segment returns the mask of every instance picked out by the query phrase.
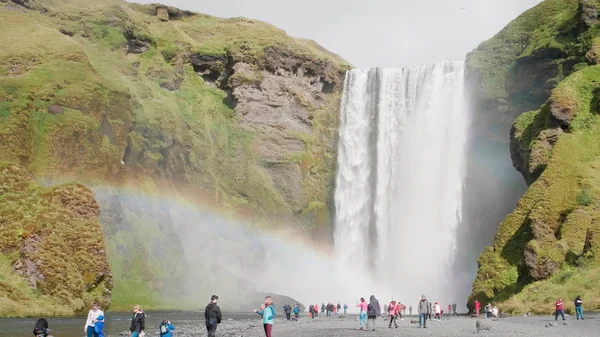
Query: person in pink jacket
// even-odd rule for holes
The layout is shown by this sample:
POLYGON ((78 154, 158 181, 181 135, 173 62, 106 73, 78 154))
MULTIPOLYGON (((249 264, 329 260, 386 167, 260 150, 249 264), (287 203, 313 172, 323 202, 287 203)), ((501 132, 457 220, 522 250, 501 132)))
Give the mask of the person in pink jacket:
POLYGON ((393 300, 389 303, 388 308, 388 314, 390 318, 390 321, 388 325, 388 329, 392 327, 392 323, 394 323, 395 328, 398 328, 397 316, 399 311, 400 306, 396 304, 396 300, 393 300))
POLYGON ((364 330, 366 326, 367 320, 368 303, 365 301, 364 297, 361 297, 360 301, 356 306, 360 308, 360 314, 359 318, 360 324, 360 330, 364 330))

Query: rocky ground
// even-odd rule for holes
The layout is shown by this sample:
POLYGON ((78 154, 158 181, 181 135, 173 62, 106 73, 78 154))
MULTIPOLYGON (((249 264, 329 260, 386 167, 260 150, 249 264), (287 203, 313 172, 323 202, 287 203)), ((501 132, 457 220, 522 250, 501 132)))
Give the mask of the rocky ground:
MULTIPOLYGON (((600 328, 600 316, 590 316, 584 321, 578 321, 573 318, 567 319, 567 326, 561 320, 556 326, 545 327, 554 321, 553 317, 513 317, 496 320, 480 320, 482 326, 490 329, 477 332, 476 325, 477 319, 462 317, 452 317, 439 321, 433 321, 429 322, 427 329, 419 329, 416 324, 411 322, 416 317, 410 317, 399 322, 399 329, 389 329, 383 319, 378 319, 376 323, 376 331, 358 331, 358 318, 351 316, 347 318, 333 319, 320 318, 313 320, 302 318, 299 322, 276 320, 272 336, 279 337, 305 337, 309 336, 318 337, 325 336, 329 337, 370 336, 437 336, 441 337, 462 336, 477 334, 488 336, 568 336, 572 337, 597 336, 600 328)), ((226 320, 218 327, 217 336, 222 337, 236 337, 263 336, 262 327, 259 320, 226 320)), ((198 331, 198 326, 192 325, 177 326, 178 333, 176 337, 206 336, 206 330, 198 331)), ((149 336, 159 336, 156 331, 149 336)))

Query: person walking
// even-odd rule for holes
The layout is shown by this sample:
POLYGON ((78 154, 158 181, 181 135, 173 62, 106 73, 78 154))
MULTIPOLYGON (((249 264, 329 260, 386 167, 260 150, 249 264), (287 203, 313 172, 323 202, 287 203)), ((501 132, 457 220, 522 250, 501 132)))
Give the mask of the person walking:
POLYGON ((430 308, 429 304, 430 304, 427 300, 425 295, 422 295, 421 300, 418 305, 419 321, 419 327, 426 328, 426 323, 427 319, 430 314, 430 308))
POLYGON ((375 331, 375 324, 377 316, 381 316, 381 307, 378 300, 376 299, 374 295, 370 295, 370 301, 367 312, 368 321, 367 325, 367 329, 369 329, 369 325, 371 327, 372 331, 375 331))
POLYGON ((576 317, 578 321, 581 317, 581 320, 584 320, 584 318, 582 310, 582 305, 583 303, 580 295, 577 295, 577 296, 574 302, 575 307, 576 311, 576 317))
POLYGON ((432 303, 428 301, 428 319, 432 320, 431 319, 431 315, 433 311, 432 308, 432 303))
POLYGON ((407 306, 403 305, 400 301, 398 301, 397 306, 397 315, 399 320, 403 320, 403 311, 405 311, 406 307, 407 306))
POLYGON ((141 333, 143 336, 143 332, 145 329, 145 315, 140 305, 135 305, 133 309, 133 313, 134 313, 131 323, 129 331, 129 336, 132 337, 138 337, 141 333))
POLYGON ((435 302, 434 307, 433 305, 434 319, 442 320, 441 319, 441 308, 438 302, 435 302))
POLYGON ((344 312, 344 316, 347 316, 347 313, 348 305, 345 303, 343 307, 344 312))
POLYGON ((479 317, 480 311, 480 306, 481 306, 480 302, 476 299, 474 304, 476 313, 476 317, 479 317))
POLYGON ((562 298, 559 298, 556 303, 555 307, 556 307, 555 317, 555 321, 557 321, 559 315, 559 313, 562 317, 563 322, 565 320, 564 311, 564 305, 562 301, 562 298))
POLYGON ((366 328, 367 320, 368 304, 365 300, 364 297, 360 297, 360 301, 356 306, 360 308, 359 320, 360 324, 360 330, 364 330, 366 328))
POLYGON ((205 311, 205 323, 208 333, 208 337, 215 337, 218 324, 220 324, 222 320, 222 314, 220 308, 217 303, 219 298, 217 295, 211 295, 211 302, 206 306, 205 311))
POLYGON ((387 307, 388 311, 388 315, 390 318, 389 325, 388 323, 388 328, 392 328, 392 323, 394 323, 394 326, 397 330, 398 326, 397 318, 398 308, 399 306, 397 305, 395 300, 392 300, 387 307))
POLYGON ((318 304, 316 304, 314 305, 313 314, 313 318, 316 317, 320 316, 319 315, 319 309, 318 304))
POLYGON ((264 308, 262 307, 258 310, 255 309, 254 312, 258 314, 262 317, 264 331, 266 337, 272 337, 272 328, 274 323, 275 313, 274 305, 270 296, 265 297, 264 308))
POLYGON ((91 309, 89 310, 88 314, 84 328, 84 332, 86 333, 87 337, 98 337, 98 334, 96 333, 94 328, 96 323, 103 320, 104 319, 100 320, 97 318, 100 316, 104 317, 104 313, 100 308, 99 310, 98 303, 94 301, 91 305, 91 309))

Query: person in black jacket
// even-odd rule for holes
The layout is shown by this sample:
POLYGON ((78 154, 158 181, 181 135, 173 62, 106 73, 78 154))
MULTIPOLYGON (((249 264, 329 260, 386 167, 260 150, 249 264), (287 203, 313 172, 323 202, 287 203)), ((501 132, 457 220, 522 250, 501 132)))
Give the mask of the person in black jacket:
POLYGON ((208 337, 215 337, 216 331, 218 324, 220 324, 222 320, 222 316, 220 308, 217 304, 218 299, 218 295, 212 295, 210 303, 206 306, 205 311, 205 316, 206 326, 208 333, 208 337))
POLYGON ((370 300, 370 302, 368 306, 367 316, 368 318, 367 329, 370 327, 374 332, 375 330, 375 323, 377 316, 380 316, 381 312, 381 308, 379 304, 379 302, 375 297, 374 295, 371 295, 370 300))
POLYGON ((45 318, 41 318, 39 319, 38 319, 35 325, 33 332, 34 336, 39 336, 46 337, 48 333, 48 323, 46 319, 45 318))
POLYGON ((133 310, 134 314, 131 323, 130 329, 129 336, 133 337, 137 337, 142 333, 145 328, 145 315, 140 306, 141 305, 135 305, 133 310))

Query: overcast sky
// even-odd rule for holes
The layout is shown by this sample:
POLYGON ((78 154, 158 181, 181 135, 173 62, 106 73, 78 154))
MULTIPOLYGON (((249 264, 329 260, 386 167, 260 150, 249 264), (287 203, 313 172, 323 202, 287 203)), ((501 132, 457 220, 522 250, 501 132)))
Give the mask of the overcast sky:
POLYGON ((134 0, 143 3, 159 2, 185 9, 222 17, 246 17, 265 21, 285 30, 289 34, 296 37, 313 39, 326 48, 340 55, 354 65, 361 68, 376 67, 401 67, 425 64, 444 59, 460 60, 481 42, 491 37, 522 12, 540 2, 539 0, 269 0, 134 0))

